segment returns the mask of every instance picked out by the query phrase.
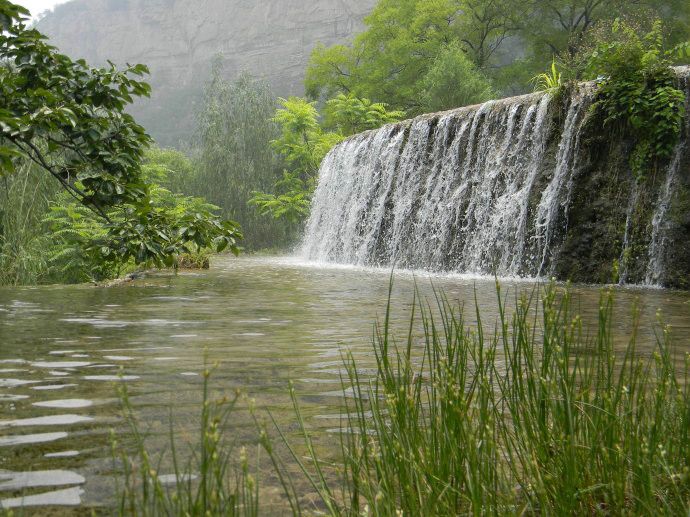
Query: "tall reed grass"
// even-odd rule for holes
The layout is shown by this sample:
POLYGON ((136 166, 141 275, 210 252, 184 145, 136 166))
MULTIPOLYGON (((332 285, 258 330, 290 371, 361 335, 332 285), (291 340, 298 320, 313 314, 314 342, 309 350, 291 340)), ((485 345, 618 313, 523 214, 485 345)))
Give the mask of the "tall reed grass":
POLYGON ((122 475, 117 478, 119 498, 118 514, 124 516, 236 516, 257 517, 259 507, 259 485, 250 468, 246 448, 237 448, 235 442, 228 435, 228 419, 234 412, 239 399, 238 393, 231 398, 224 397, 218 400, 212 400, 209 388, 210 369, 206 369, 204 373, 203 394, 199 424, 198 442, 190 453, 178 451, 171 419, 170 432, 170 448, 166 454, 149 452, 146 445, 147 437, 136 417, 125 386, 119 392, 130 432, 121 445, 113 434, 111 441, 115 468, 122 475), (170 464, 172 474, 160 474, 165 461, 170 464))
MULTIPOLYGON (((292 514, 401 516, 438 515, 686 515, 690 509, 690 400, 688 384, 690 354, 674 353, 669 329, 660 323, 653 351, 638 349, 639 317, 619 343, 613 333, 613 293, 602 293, 597 324, 592 331, 573 311, 571 293, 551 285, 515 300, 515 309, 509 312, 498 285, 499 319, 487 326, 477 304, 473 315, 477 322, 469 325, 462 308, 452 304, 439 292, 432 304, 418 299, 404 338, 398 340, 392 327, 390 302, 384 320, 377 328, 373 340, 378 374, 368 379, 351 355, 345 359, 347 373, 342 380, 346 412, 340 435, 340 449, 335 459, 317 454, 311 427, 302 417, 295 389, 290 388, 303 441, 295 444, 275 425, 291 454, 279 455, 266 428, 260 429, 259 443, 267 452, 292 514), (304 487, 289 474, 296 463, 321 502, 306 509, 301 503, 304 487)), ((186 515, 202 515, 207 510, 189 484, 181 483, 176 497, 196 503, 186 515)), ((201 466, 199 485, 214 483, 220 490, 223 458, 213 468, 201 466)), ((161 496, 158 490, 126 492, 132 503, 144 507, 161 496)), ((202 418, 202 433, 218 432, 220 426, 202 418)), ((216 442, 201 441, 201 455, 217 449, 216 442)), ((176 514, 183 506, 153 506, 176 514)))
POLYGON ((0 175, 0 285, 34 284, 46 277, 49 269, 48 260, 48 252, 51 242, 46 236, 43 220, 49 210, 49 203, 55 196, 58 190, 54 180, 29 162, 25 160, 12 175, 0 175))

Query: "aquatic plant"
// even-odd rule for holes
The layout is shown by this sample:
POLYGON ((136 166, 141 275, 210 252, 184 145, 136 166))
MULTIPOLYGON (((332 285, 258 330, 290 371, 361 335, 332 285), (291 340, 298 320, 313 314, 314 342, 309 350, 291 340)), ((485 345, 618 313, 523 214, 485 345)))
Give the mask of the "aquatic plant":
POLYGON ((256 517, 259 510, 259 485, 257 479, 252 475, 245 447, 237 450, 227 434, 228 419, 235 409, 240 395, 235 393, 234 398, 211 399, 209 383, 212 369, 204 369, 203 398, 200 415, 198 443, 194 447, 190 458, 182 465, 182 458, 186 456, 178 451, 171 419, 169 461, 175 474, 161 475, 161 466, 166 458, 164 454, 158 456, 148 450, 146 441, 147 437, 137 419, 126 388, 120 389, 120 398, 129 430, 121 443, 113 436, 111 441, 116 471, 121 472, 118 482, 119 503, 118 510, 119 515, 136 516, 180 515, 189 516, 202 516, 215 515, 256 517))
MULTIPOLYGON (((576 515, 684 515, 690 509, 690 355, 679 356, 671 343, 671 329, 660 322, 654 352, 637 350, 638 323, 628 329, 624 350, 614 346, 613 293, 602 292, 597 324, 590 333, 574 310, 571 291, 550 285, 514 299, 513 313, 498 284, 499 319, 488 326, 475 299, 474 324, 468 322, 470 316, 438 292, 434 303, 416 298, 409 325, 401 341, 392 325, 390 301, 383 322, 375 328, 374 345, 377 367, 371 378, 349 354, 342 383, 345 410, 340 433, 340 452, 325 458, 317 450, 310 425, 302 415, 296 391, 289 386, 302 443, 295 444, 273 419, 274 426, 290 454, 279 453, 267 426, 258 422, 260 446, 266 451, 293 515, 316 511, 330 515, 482 515, 531 514, 576 515), (303 508, 304 484, 294 477, 295 464, 320 500, 303 508)), ((226 416, 218 416, 209 395, 206 373, 197 465, 182 471, 175 466, 177 485, 167 490, 160 485, 136 425, 131 429, 138 445, 138 483, 131 463, 125 471, 127 482, 120 511, 146 515, 216 515, 220 508, 249 513, 258 509, 258 489, 245 466, 233 474, 229 469, 232 448, 218 438, 225 430, 226 416), (199 472, 199 478, 193 482, 184 473, 199 472)))
MULTIPOLYGON (((476 308, 477 327, 468 326, 464 313, 439 293, 435 312, 423 302, 417 303, 418 316, 413 314, 406 339, 398 343, 390 326, 390 308, 374 339, 378 371, 375 379, 365 379, 355 360, 349 356, 343 385, 348 413, 341 432, 342 454, 332 469, 314 453, 308 428, 299 418, 306 446, 292 453, 331 515, 385 515, 534 514, 579 515, 589 514, 686 515, 690 490, 690 393, 687 384, 690 356, 676 363, 668 327, 661 327, 653 355, 644 357, 636 350, 637 326, 629 329, 629 344, 622 354, 614 349, 612 293, 602 294, 597 331, 589 336, 572 310, 571 293, 549 285, 538 302, 536 295, 517 299, 515 313, 510 317, 498 287, 500 318, 491 332, 484 328, 480 308, 476 308), (307 451, 308 460, 302 460, 302 449, 307 451)), ((293 390, 295 409, 299 417, 299 407, 293 390)))

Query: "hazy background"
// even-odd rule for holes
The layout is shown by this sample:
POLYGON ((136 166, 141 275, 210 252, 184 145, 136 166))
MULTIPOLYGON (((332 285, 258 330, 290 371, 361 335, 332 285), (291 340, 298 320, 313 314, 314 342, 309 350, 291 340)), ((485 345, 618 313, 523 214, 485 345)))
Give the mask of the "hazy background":
POLYGON ((47 10, 51 9, 57 5, 65 2, 68 0, 12 0, 16 3, 25 7, 30 10, 33 18, 35 18, 42 13, 47 10))
POLYGON ((147 79, 153 87, 152 99, 136 103, 131 111, 160 145, 180 147, 180 143, 194 133, 196 118, 202 103, 204 87, 210 79, 211 64, 215 59, 221 62, 225 79, 234 80, 243 72, 267 81, 275 97, 300 96, 304 94, 305 71, 313 48, 320 42, 327 46, 349 43, 364 27, 362 20, 373 8, 377 0, 75 0, 67 2, 52 0, 23 0, 45 8, 57 3, 54 11, 41 19, 37 25, 61 51, 73 58, 84 58, 92 65, 105 65, 109 60, 121 66, 127 63, 145 63, 152 72, 147 79))

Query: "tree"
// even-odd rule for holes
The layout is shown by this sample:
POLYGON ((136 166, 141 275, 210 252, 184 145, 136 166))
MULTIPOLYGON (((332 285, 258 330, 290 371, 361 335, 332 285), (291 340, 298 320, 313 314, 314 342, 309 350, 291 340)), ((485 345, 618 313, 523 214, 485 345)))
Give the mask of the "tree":
POLYGON ((284 158, 286 166, 283 176, 273 187, 274 193, 255 191, 250 203, 258 209, 262 215, 269 215, 276 219, 283 219, 295 224, 305 218, 309 211, 310 198, 315 186, 316 177, 322 160, 331 148, 342 140, 342 136, 336 133, 323 131, 318 121, 319 115, 314 103, 300 98, 292 97, 288 99, 280 99, 280 107, 272 119, 281 126, 280 136, 272 142, 273 148, 284 158))
POLYGON ((659 18, 669 30, 670 41, 677 43, 688 38, 688 23, 690 19, 690 3, 685 0, 532 0, 530 21, 522 35, 524 40, 529 44, 536 59, 541 62, 548 61, 554 56, 564 59, 573 58, 588 42, 588 34, 602 22, 612 22, 615 18, 627 19, 641 25, 659 18))
POLYGON ((237 224, 199 213, 172 213, 155 205, 150 186, 142 175, 141 160, 152 140, 124 109, 136 98, 149 96, 150 86, 136 79, 148 73, 146 66, 136 64, 119 71, 112 63, 106 68, 90 68, 84 60, 75 61, 57 51, 38 30, 26 26, 28 11, 6 0, 0 0, 0 156, 1 174, 11 174, 19 162, 28 159, 60 183, 61 187, 79 203, 90 210, 107 225, 108 233, 89 245, 101 252, 103 260, 134 261, 138 263, 172 264, 176 255, 187 250, 188 245, 213 245, 218 251, 228 247, 237 253, 237 241, 241 236, 237 224), (121 216, 114 220, 113 209, 121 216))
POLYGON ((485 102, 497 96, 489 79, 482 74, 469 59, 457 43, 453 43, 441 50, 428 71, 422 82, 422 104, 424 111, 433 112, 455 107, 465 106, 485 102))
POLYGON ((403 111, 388 111, 386 103, 375 103, 367 99, 358 98, 352 94, 346 95, 342 93, 326 102, 324 128, 338 133, 344 136, 348 136, 361 132, 378 128, 388 123, 399 121, 405 115, 403 111))
MULTIPOLYGON (((469 91, 471 87, 462 85, 489 82, 504 94, 526 93, 530 80, 556 58, 560 61, 571 59, 587 43, 591 31, 603 22, 609 22, 618 17, 650 21, 660 17, 670 32, 670 41, 677 43, 689 37, 690 3, 686 0, 381 0, 365 22, 368 28, 349 45, 317 46, 312 54, 305 82, 307 93, 313 99, 329 98, 342 93, 386 103, 413 116, 429 109, 429 100, 433 98, 433 110, 459 107, 465 96, 448 96, 454 87, 469 91), (445 93, 443 102, 439 102, 428 90, 429 86, 445 93), (462 59, 463 54, 474 67, 469 67, 462 59)), ((480 94, 466 102, 475 102, 486 97, 480 94)))
POLYGON ((277 100, 267 83, 244 73, 231 82, 225 79, 221 55, 213 63, 211 78, 205 90, 204 103, 199 115, 194 144, 195 173, 185 191, 202 196, 221 207, 225 216, 238 221, 246 231, 245 240, 246 246, 254 249, 286 245, 290 228, 280 222, 262 217, 254 207, 248 204, 253 192, 269 190, 280 176, 282 169, 281 159, 271 145, 271 141, 277 138, 280 132, 278 123, 272 120, 277 106, 277 100))
POLYGON ((281 127, 281 134, 273 143, 273 147, 283 156, 286 166, 281 179, 274 184, 273 193, 255 192, 251 202, 264 215, 286 220, 296 225, 302 221, 308 214, 312 194, 315 188, 317 176, 321 163, 328 152, 345 138, 359 131, 377 128, 384 124, 397 121, 403 116, 403 112, 388 111, 385 105, 376 103, 350 95, 341 94, 327 102, 325 122, 322 126, 319 122, 319 114, 315 103, 299 98, 280 99, 281 107, 277 110, 274 119, 281 127))
MULTIPOLYGON (((314 51, 307 71, 306 84, 308 94, 315 98, 343 93, 387 103, 410 114, 421 113, 426 108, 423 98, 429 83, 446 92, 458 85, 458 81, 472 83, 487 82, 480 70, 489 70, 495 63, 499 50, 506 39, 518 30, 518 11, 524 0, 381 0, 370 16, 366 20, 367 30, 356 38, 352 46, 317 47, 314 51), (444 63, 448 65, 460 63, 461 70, 445 80, 440 68, 444 63)), ((463 96, 447 97, 447 104, 435 104, 438 109, 456 108, 463 96)))

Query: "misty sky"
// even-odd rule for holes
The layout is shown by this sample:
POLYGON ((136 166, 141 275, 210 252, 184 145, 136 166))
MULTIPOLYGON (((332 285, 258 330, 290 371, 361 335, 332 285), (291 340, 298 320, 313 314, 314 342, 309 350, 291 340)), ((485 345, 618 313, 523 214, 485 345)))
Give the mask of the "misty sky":
POLYGON ((47 9, 51 9, 55 6, 59 4, 64 3, 69 0, 11 0, 15 3, 23 6, 30 10, 33 17, 35 17, 47 9))

